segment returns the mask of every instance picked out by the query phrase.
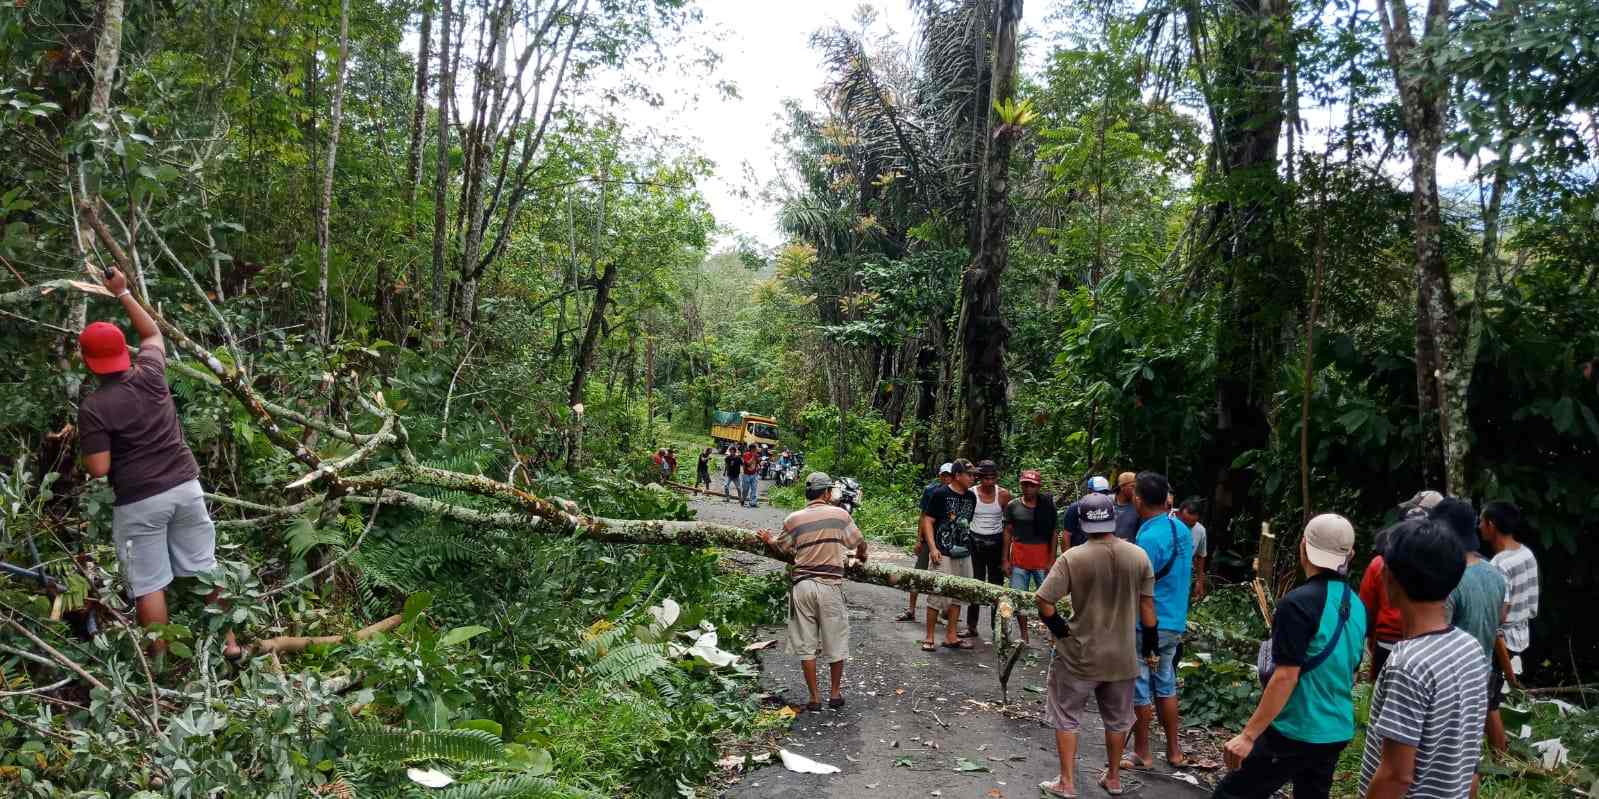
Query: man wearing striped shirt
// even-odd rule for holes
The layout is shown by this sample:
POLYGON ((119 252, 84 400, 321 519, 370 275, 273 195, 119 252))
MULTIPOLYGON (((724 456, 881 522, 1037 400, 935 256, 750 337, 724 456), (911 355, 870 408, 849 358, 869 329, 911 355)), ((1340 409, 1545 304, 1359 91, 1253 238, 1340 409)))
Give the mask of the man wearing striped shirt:
POLYGON ((1532 551, 1517 540, 1525 531, 1524 520, 1518 507, 1510 502, 1496 501, 1487 504, 1482 511, 1479 530, 1485 550, 1493 553, 1492 564, 1503 573, 1505 580, 1504 607, 1489 689, 1488 737, 1490 746, 1495 752, 1504 753, 1507 748, 1504 726, 1498 710, 1506 680, 1518 686, 1516 675, 1520 673, 1520 655, 1530 644, 1530 623, 1537 614, 1539 599, 1538 567, 1532 551))
POLYGON ((782 533, 775 538, 769 530, 761 529, 757 534, 770 550, 784 559, 792 558, 790 601, 788 632, 790 653, 799 656, 809 692, 808 711, 821 710, 816 661, 818 653, 829 662, 831 683, 828 706, 836 710, 846 705, 842 695, 844 662, 849 648, 849 625, 842 585, 848 555, 864 563, 868 547, 849 513, 831 504, 833 480, 823 472, 809 474, 805 484, 806 506, 785 518, 782 533))
POLYGON ((1486 717, 1488 662, 1474 636, 1450 625, 1444 603, 1465 572, 1466 560, 1459 542, 1442 525, 1429 519, 1404 522, 1390 531, 1384 556, 1387 595, 1401 613, 1404 637, 1395 646, 1376 684, 1371 703, 1370 720, 1361 766, 1361 795, 1367 799, 1454 799, 1472 795, 1486 717))

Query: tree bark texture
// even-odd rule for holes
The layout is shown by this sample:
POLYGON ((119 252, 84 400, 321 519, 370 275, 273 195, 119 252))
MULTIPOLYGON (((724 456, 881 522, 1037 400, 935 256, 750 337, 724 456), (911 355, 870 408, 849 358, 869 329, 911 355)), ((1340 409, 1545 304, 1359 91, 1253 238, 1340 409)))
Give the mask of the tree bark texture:
MULTIPOLYGON (((1406 129, 1413 187, 1412 202, 1418 295, 1417 342, 1418 400, 1424 423, 1430 406, 1435 404, 1444 465, 1443 493, 1462 494, 1467 491, 1467 465, 1470 455, 1470 436, 1466 405, 1472 366, 1464 362, 1464 347, 1442 242, 1442 224, 1436 165, 1448 116, 1449 81, 1418 48, 1404 0, 1384 0, 1378 3, 1379 19, 1400 100, 1401 117, 1406 129)), ((1448 36, 1448 0, 1428 0, 1423 28, 1424 40, 1439 41, 1448 36)))
POLYGON ((446 308, 445 279, 445 255, 449 174, 450 128, 449 106, 454 102, 454 72, 451 62, 452 0, 442 0, 440 5, 439 90, 435 172, 433 190, 434 208, 431 281, 431 298, 434 314, 442 320, 446 308))
POLYGON ((332 104, 329 137, 319 203, 317 225, 319 251, 318 316, 318 343, 325 347, 330 342, 329 271, 331 248, 330 226, 331 206, 337 150, 342 120, 344 95, 348 68, 349 42, 349 0, 342 0, 340 8, 339 52, 332 104))
MULTIPOLYGON (((1008 197, 1010 153, 1022 129, 1001 121, 988 137, 983 173, 985 189, 981 207, 981 240, 970 268, 963 275, 959 338, 962 347, 963 435, 962 452, 969 457, 1001 459, 1008 416, 1008 389, 1004 354, 1009 331, 1002 314, 1000 284, 1008 259, 1007 229, 1011 211, 1008 197)), ((1015 94, 1017 33, 1022 12, 1022 0, 998 0, 995 6, 991 95, 995 104, 1013 100, 1015 94)))
POLYGON ((614 261, 606 264, 600 276, 585 332, 576 355, 573 375, 569 391, 568 404, 574 405, 583 401, 583 391, 588 374, 592 369, 599 336, 612 289, 618 273, 617 267, 614 261))
POLYGON ((429 62, 431 58, 433 6, 431 1, 423 3, 414 86, 415 92, 406 176, 407 184, 407 203, 413 214, 411 229, 414 235, 416 228, 414 217, 416 198, 421 176, 421 161, 426 128, 426 118, 429 76, 429 62))

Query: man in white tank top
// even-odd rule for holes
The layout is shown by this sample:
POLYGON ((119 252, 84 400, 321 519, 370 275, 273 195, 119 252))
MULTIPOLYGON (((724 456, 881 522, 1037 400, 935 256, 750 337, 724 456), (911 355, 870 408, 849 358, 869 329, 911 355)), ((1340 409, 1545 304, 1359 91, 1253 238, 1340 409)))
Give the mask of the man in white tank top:
MULTIPOLYGON (((974 579, 982 580, 999 585, 1005 584, 1009 578, 1003 571, 1003 544, 1004 508, 1012 499, 1011 492, 998 484, 998 467, 994 461, 985 459, 976 465, 979 481, 974 490, 976 504, 970 527, 973 542, 971 555, 974 579)), ((978 638, 977 628, 982 606, 974 603, 967 606, 967 626, 962 638, 978 638)))

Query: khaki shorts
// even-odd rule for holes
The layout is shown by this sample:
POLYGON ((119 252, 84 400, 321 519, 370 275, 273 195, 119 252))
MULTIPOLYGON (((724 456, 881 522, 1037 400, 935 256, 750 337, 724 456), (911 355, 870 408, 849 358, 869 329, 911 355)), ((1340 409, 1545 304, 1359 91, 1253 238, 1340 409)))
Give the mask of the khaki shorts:
POLYGON ((842 585, 822 582, 816 579, 808 579, 793 585, 790 594, 790 609, 788 625, 788 651, 802 660, 814 660, 819 655, 828 664, 846 659, 849 648, 849 622, 842 585))
MULTIPOLYGON (((932 565, 930 570, 939 573, 968 578, 972 578, 974 573, 971 557, 954 558, 947 556, 943 556, 936 565, 932 565)), ((937 611, 946 611, 952 608, 958 611, 963 610, 966 604, 960 601, 937 595, 928 595, 926 602, 927 607, 937 611)))
POLYGON ((1106 732, 1124 732, 1132 727, 1135 716, 1133 708, 1134 678, 1105 682, 1079 679, 1068 673, 1060 656, 1056 654, 1051 660, 1045 709, 1045 721, 1054 729, 1065 732, 1077 732, 1080 728, 1080 719, 1090 695, 1094 696, 1106 732))
POLYGON ((215 528, 208 514, 202 489, 198 481, 190 481, 163 492, 139 501, 113 508, 113 539, 124 577, 133 596, 137 598, 166 588, 175 577, 189 577, 215 568, 215 528))

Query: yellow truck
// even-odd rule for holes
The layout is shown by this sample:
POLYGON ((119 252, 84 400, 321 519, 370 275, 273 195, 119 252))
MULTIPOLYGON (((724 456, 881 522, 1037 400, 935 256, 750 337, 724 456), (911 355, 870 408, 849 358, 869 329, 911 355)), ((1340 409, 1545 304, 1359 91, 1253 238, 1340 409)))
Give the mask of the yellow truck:
POLYGON ((710 435, 718 446, 724 446, 730 443, 767 444, 773 447, 777 446, 779 437, 777 420, 772 417, 757 415, 745 412, 731 412, 715 411, 713 415, 710 430, 710 435))

